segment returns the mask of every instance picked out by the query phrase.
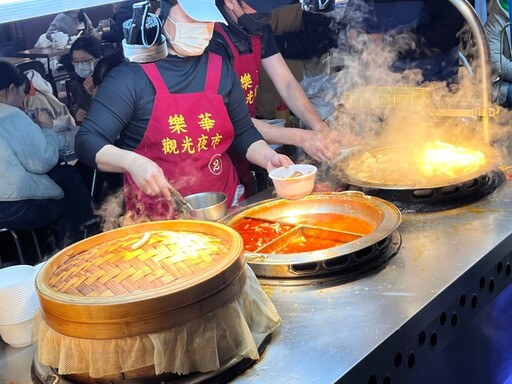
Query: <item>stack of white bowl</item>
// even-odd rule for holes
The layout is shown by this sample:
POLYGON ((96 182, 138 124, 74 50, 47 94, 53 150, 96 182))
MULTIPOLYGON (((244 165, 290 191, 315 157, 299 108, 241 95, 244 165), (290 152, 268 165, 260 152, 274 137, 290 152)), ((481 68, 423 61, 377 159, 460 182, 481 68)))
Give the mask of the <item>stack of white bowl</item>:
POLYGON ((39 269, 29 265, 16 265, 0 269, 0 336, 5 342, 14 347, 23 347, 32 344, 32 321, 34 314, 39 308, 39 303, 35 289, 35 279, 39 269))

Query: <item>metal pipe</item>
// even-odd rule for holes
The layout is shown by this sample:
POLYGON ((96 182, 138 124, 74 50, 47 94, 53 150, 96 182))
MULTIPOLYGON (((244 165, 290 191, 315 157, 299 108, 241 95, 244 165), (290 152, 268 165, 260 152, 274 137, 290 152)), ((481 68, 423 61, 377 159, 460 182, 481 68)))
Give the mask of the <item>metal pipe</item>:
POLYGON ((474 37, 478 53, 478 58, 480 62, 481 84, 481 95, 482 125, 484 136, 485 143, 490 143, 489 120, 490 90, 490 51, 483 25, 478 15, 473 7, 465 0, 450 0, 450 1, 462 15, 466 21, 474 37))

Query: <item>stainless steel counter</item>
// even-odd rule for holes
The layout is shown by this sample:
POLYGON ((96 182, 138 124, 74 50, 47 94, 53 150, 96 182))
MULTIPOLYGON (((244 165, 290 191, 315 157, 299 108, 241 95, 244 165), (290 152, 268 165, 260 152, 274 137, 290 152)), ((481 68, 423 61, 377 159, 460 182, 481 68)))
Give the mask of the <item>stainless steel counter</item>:
POLYGON ((495 192, 476 203, 461 208, 426 214, 405 214, 399 230, 402 236, 402 245, 398 254, 380 271, 356 281, 342 285, 290 286, 264 286, 282 317, 283 322, 260 362, 242 376, 236 379, 235 383, 333 383, 338 381, 350 383, 420 383, 415 373, 423 361, 428 362, 431 356, 450 342, 464 326, 511 282, 512 222, 512 182, 506 181, 495 192))
MULTIPOLYGON (((448 344, 465 326, 512 282, 511 254, 512 250, 512 182, 506 181, 492 194, 474 204, 446 211, 422 214, 405 214, 399 230, 402 237, 402 246, 398 254, 380 270, 359 280, 343 284, 330 283, 300 286, 262 284, 282 316, 282 324, 259 362, 233 382, 240 383, 333 383, 337 381, 355 383, 375 383, 419 382, 412 380, 431 356, 448 344)), ((26 360, 32 356, 34 347, 15 349, 0 343, 0 383, 15 379, 18 384, 30 383, 26 360)))

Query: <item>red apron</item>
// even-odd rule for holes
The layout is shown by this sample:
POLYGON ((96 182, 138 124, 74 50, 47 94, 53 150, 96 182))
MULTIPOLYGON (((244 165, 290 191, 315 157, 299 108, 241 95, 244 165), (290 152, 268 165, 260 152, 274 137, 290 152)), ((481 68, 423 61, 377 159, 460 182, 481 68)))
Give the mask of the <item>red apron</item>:
POLYGON ((261 41, 259 36, 253 35, 251 37, 251 41, 252 53, 241 55, 233 43, 224 29, 216 23, 215 29, 224 37, 230 48, 234 59, 233 64, 235 71, 239 76, 241 85, 244 92, 246 104, 247 104, 251 117, 256 117, 256 96, 259 86, 259 74, 261 63, 261 41))
MULTIPOLYGON (((155 64, 151 63, 141 65, 154 87, 156 92, 153 110, 144 137, 134 151, 156 162, 162 169, 170 183, 184 196, 200 192, 215 191, 226 193, 229 206, 232 201, 239 181, 232 163, 226 152, 234 139, 234 129, 226 109, 222 96, 218 94, 218 90, 221 72, 222 60, 220 56, 210 53, 208 58, 205 91, 189 94, 176 94, 170 93, 155 64)), ((125 196, 126 212, 135 220, 142 218, 157 220, 173 218, 174 212, 173 204, 159 196, 150 196, 145 194, 138 188, 128 172, 125 176, 125 196)))
MULTIPOLYGON (((224 38, 228 44, 232 53, 234 59, 233 66, 240 79, 240 83, 245 95, 245 100, 252 118, 256 116, 256 96, 259 86, 259 72, 261 64, 261 41, 259 36, 251 35, 251 41, 252 53, 241 55, 238 50, 222 27, 216 24, 215 28, 224 38)), ((234 164, 239 178, 245 189, 245 197, 248 198, 256 193, 256 181, 251 171, 249 161, 231 148, 228 153, 234 164)))

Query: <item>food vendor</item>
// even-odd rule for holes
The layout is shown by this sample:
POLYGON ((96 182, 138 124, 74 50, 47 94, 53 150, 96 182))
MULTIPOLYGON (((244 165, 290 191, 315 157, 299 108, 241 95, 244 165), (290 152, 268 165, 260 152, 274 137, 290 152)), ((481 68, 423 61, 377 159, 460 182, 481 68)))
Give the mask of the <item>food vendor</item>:
MULTIPOLYGON (((283 58, 275 41, 270 24, 272 10, 291 3, 291 0, 281 0, 277 1, 269 0, 216 0, 217 7, 227 21, 227 25, 216 24, 216 33, 213 40, 214 50, 232 61, 235 70, 239 76, 246 102, 253 118, 256 116, 256 96, 259 85, 259 72, 261 66, 265 69, 285 103, 289 106, 293 113, 313 130, 294 129, 290 130, 281 130, 267 124, 260 120, 253 120, 258 129, 269 142, 301 146, 311 157, 318 161, 327 161, 335 156, 338 146, 328 126, 321 118, 309 100, 303 89, 290 70, 283 58)), ((236 163, 239 176, 248 191, 254 190, 252 177, 248 163, 237 158, 236 154, 229 153, 236 163)))
POLYGON ((170 53, 165 59, 154 63, 124 63, 111 71, 96 94, 89 111, 76 138, 76 153, 82 161, 103 171, 125 173, 125 208, 129 219, 136 221, 166 219, 173 215, 170 190, 171 185, 183 195, 209 191, 226 192, 229 204, 235 203, 235 195, 239 182, 233 165, 225 151, 232 145, 250 161, 268 170, 293 164, 287 156, 276 153, 263 139, 252 123, 237 76, 229 62, 210 52, 204 52, 212 36, 215 22, 226 22, 212 0, 203 0, 199 8, 194 0, 164 0, 159 14, 170 53))
POLYGON ((290 4, 291 0, 216 0, 216 4, 224 17, 228 21, 226 25, 217 24, 216 29, 222 37, 215 38, 215 42, 223 43, 233 60, 233 64, 241 79, 242 84, 246 84, 245 91, 246 101, 253 117, 256 112, 255 96, 259 83, 259 70, 261 66, 265 69, 287 106, 309 127, 315 131, 329 130, 329 128, 316 111, 302 88, 289 69, 280 52, 274 39, 274 35, 270 26, 271 11, 283 5, 290 4))

